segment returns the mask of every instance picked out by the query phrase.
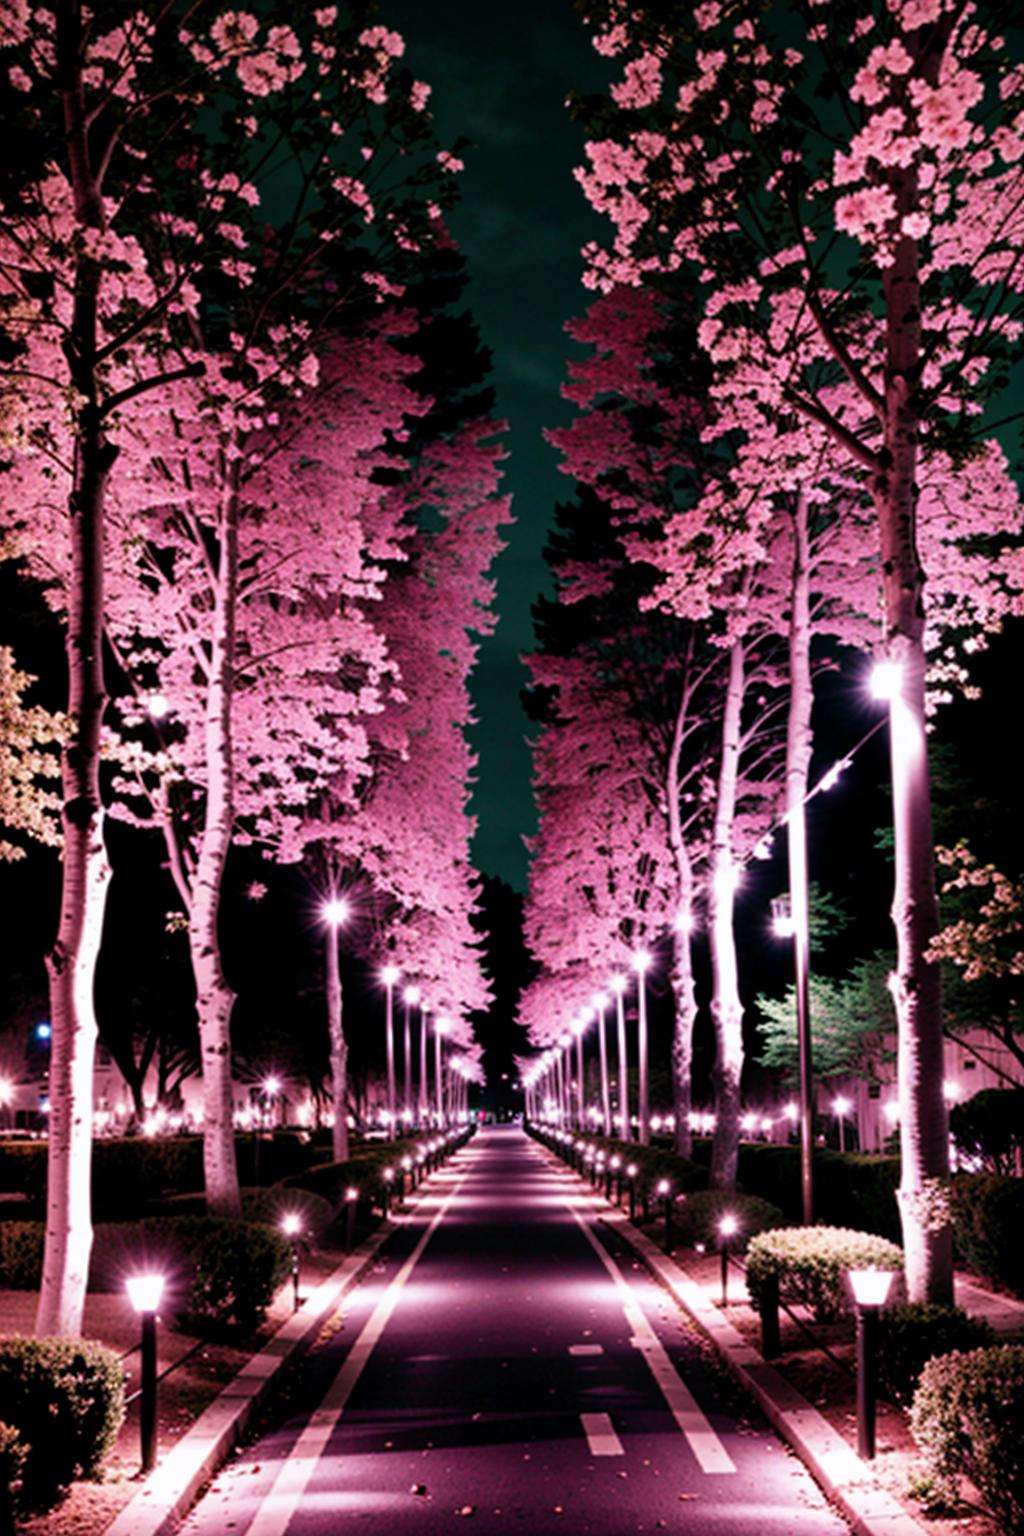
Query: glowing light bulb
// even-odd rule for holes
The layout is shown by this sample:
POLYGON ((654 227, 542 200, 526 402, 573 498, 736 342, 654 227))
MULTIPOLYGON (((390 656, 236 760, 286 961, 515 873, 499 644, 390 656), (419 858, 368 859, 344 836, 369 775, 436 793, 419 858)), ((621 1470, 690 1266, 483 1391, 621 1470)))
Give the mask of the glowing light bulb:
POLYGON ((902 683, 902 669, 898 661, 884 660, 875 664, 870 676, 870 690, 873 697, 879 701, 890 702, 899 696, 902 683))
POLYGON ((332 927, 339 927, 347 921, 350 915, 350 908, 348 902, 342 897, 333 897, 325 901, 321 909, 323 920, 332 927))

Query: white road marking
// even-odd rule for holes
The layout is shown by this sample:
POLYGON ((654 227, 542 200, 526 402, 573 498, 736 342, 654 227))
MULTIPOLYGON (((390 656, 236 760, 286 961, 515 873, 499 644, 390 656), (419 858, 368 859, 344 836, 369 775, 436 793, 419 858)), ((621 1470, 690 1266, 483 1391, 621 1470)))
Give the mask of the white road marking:
POLYGON ((399 1300, 401 1293, 432 1235, 444 1217, 465 1178, 464 1173, 446 1197, 370 1315, 320 1405, 311 1415, 248 1527, 245 1536, 283 1536, 293 1516, 354 1389, 399 1300))
POLYGON ((587 1439, 590 1453, 594 1456, 603 1456, 624 1455, 624 1448, 607 1413, 582 1413, 580 1417, 582 1426, 587 1439))
POLYGON ((583 1343, 568 1346, 568 1353, 573 1356, 594 1356, 604 1354, 604 1348, 599 1344, 589 1344, 583 1343))
POLYGON ((680 1376, 631 1289, 615 1262, 573 1205, 569 1202, 569 1209, 603 1264, 619 1294, 627 1320, 633 1331, 633 1342, 645 1358, 671 1412, 703 1471, 709 1474, 735 1473, 736 1467, 725 1447, 680 1376))

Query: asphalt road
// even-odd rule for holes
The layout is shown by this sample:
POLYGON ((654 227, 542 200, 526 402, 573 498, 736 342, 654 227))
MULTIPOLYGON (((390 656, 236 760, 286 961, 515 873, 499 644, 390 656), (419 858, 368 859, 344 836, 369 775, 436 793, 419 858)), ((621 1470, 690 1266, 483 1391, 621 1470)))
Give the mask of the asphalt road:
POLYGON ((439 1536, 465 1526, 488 1536, 614 1536, 665 1530, 712 1536, 839 1536, 848 1530, 801 1467, 719 1373, 675 1307, 611 1235, 595 1224, 581 1188, 516 1127, 484 1130, 433 1180, 430 1199, 389 1240, 373 1273, 358 1287, 301 1370, 286 1418, 222 1473, 182 1528, 187 1536, 439 1536))

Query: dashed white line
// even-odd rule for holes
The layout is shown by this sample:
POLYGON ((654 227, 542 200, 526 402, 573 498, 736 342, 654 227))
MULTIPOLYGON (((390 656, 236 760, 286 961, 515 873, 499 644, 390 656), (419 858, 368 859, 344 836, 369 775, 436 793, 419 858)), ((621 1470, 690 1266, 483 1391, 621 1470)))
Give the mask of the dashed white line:
POLYGON ((594 1343, 591 1344, 585 1343, 569 1345, 568 1349, 568 1353, 573 1356, 595 1356, 604 1354, 604 1349, 602 1345, 594 1343))
POLYGON ((605 1413, 582 1413, 580 1417, 582 1426, 587 1439, 590 1452, 593 1456, 612 1456, 624 1454, 624 1448, 613 1426, 609 1415, 605 1413))
POLYGON ((703 1471, 709 1474, 735 1473, 736 1467, 724 1445, 678 1373, 660 1340, 615 1262, 571 1202, 567 1202, 573 1216, 597 1254, 617 1289, 626 1317, 634 1336, 632 1341, 644 1356, 672 1414, 703 1471))

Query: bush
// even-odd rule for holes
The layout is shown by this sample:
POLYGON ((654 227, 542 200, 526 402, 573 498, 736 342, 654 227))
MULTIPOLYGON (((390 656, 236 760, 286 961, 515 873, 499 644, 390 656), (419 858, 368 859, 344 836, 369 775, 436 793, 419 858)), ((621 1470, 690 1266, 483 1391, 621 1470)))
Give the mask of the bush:
POLYGON ((42 1222, 11 1221, 0 1223, 0 1285, 14 1289, 37 1289, 41 1281, 45 1227, 42 1222))
POLYGON ((777 1207, 755 1196, 736 1194, 722 1190, 707 1190, 691 1194, 676 1203, 673 1216, 673 1226, 679 1242, 685 1246, 695 1246, 698 1242, 717 1249, 720 1242, 719 1223, 723 1215, 728 1213, 737 1217, 738 1229, 730 1239, 731 1252, 744 1252, 750 1240, 757 1234, 785 1226, 786 1218, 777 1207))
POLYGON ((21 1486, 28 1449, 18 1432, 12 1425, 0 1420, 0 1534, 13 1530, 13 1518, 15 1508, 20 1499, 21 1486))
MULTIPOLYGON (((813 1163, 815 1217, 820 1225, 845 1226, 899 1241, 901 1231, 896 1195, 900 1174, 900 1158, 874 1154, 844 1153, 824 1149, 815 1151, 813 1163)), ((790 1220, 799 1221, 802 1216, 800 1149, 796 1145, 740 1144, 737 1176, 739 1188, 776 1204, 790 1220)))
POLYGON ((1024 1088, 985 1088, 967 1100, 952 1107, 950 1113, 950 1131, 959 1152, 963 1155, 980 1160, 990 1171, 1003 1176, 1012 1176, 1017 1159, 1024 1148, 1024 1088))
POLYGON ((1019 1295, 1024 1295, 1024 1247, 1019 1240, 1024 1224, 1024 1180, 993 1175, 959 1175, 952 1182, 952 1202, 954 1246, 958 1258, 965 1268, 1019 1295))
POLYGON ((1024 1455, 1021 1448, 1024 1425, 1024 1346, 1004 1346, 952 1353, 931 1360, 924 1366, 911 1411, 911 1429, 941 1495, 951 1501, 957 1497, 956 1479, 962 1475, 969 1478, 1007 1536, 1024 1532, 1024 1455))
POLYGON ((971 1316, 959 1307, 923 1303, 896 1305, 885 1310, 880 1318, 879 1357, 879 1380, 883 1392, 891 1401, 905 1407, 910 1404, 925 1365, 931 1358, 955 1351, 970 1350, 993 1343, 994 1337, 990 1324, 971 1316))
POLYGON ((874 1267, 897 1271, 904 1269, 902 1249, 875 1234, 823 1226, 772 1231, 755 1236, 748 1247, 746 1277, 753 1306, 759 1306, 768 1277, 777 1275, 781 1300, 809 1305, 817 1321, 834 1320, 851 1306, 846 1273, 850 1268, 874 1267))
POLYGON ((90 1283, 93 1289, 116 1290, 123 1286, 124 1276, 140 1265, 162 1268, 169 1276, 167 1310, 185 1323, 220 1327, 233 1325, 249 1332, 261 1323, 278 1287, 290 1273, 290 1246, 284 1236, 255 1221, 201 1216, 180 1216, 98 1227, 90 1283))
POLYGON ((103 1346, 86 1340, 12 1338, 0 1340, 0 1397, 6 1422, 14 1429, 27 1451, 23 1463, 23 1503, 47 1506, 76 1475, 93 1476, 114 1443, 124 1417, 124 1372, 115 1353, 103 1346))
MULTIPOLYGON (((290 1270, 290 1246, 283 1236, 260 1221, 185 1215, 148 1218, 136 1222, 100 1224, 96 1227, 89 1278, 89 1291, 120 1292, 126 1276, 141 1268, 160 1268, 169 1278, 165 1311, 186 1321, 254 1328, 261 1322, 278 1286, 283 1282, 290 1270)), ((37 1289, 41 1280, 45 1227, 40 1221, 0 1224, 0 1283, 19 1289, 37 1289)))
POLYGON ((334 1210, 329 1202, 321 1196, 301 1188, 278 1188, 271 1189, 247 1189, 242 1191, 243 1214, 246 1220, 279 1230, 284 1215, 294 1213, 300 1217, 302 1236, 318 1244, 332 1223, 334 1210))

